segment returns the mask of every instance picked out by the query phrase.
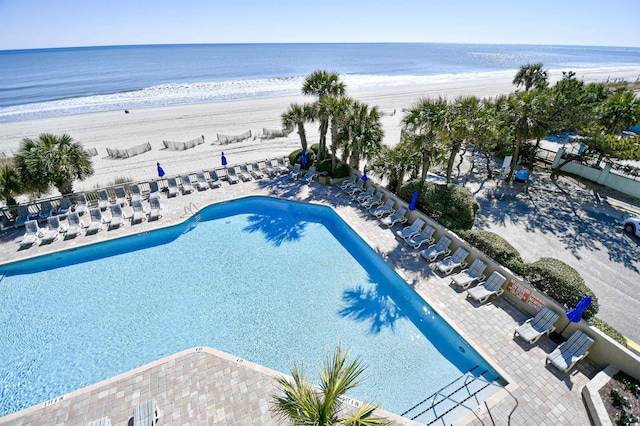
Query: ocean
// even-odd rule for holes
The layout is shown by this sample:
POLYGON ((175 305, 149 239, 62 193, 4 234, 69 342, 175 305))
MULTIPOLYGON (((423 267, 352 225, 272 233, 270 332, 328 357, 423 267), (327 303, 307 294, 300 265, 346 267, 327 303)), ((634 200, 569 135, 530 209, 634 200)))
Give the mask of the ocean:
POLYGON ((231 44, 119 46, 0 51, 0 122, 103 111, 298 94, 305 76, 319 68, 339 72, 348 89, 365 89, 514 75, 515 71, 524 64, 542 62, 548 71, 573 70, 579 77, 581 71, 628 71, 640 75, 640 48, 565 46, 404 43, 383 44, 231 44))

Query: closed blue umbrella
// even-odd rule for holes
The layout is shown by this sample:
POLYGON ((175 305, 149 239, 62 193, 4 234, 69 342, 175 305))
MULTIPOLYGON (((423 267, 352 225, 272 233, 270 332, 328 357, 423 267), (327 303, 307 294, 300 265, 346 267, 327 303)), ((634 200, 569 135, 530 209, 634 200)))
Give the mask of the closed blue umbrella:
POLYGON ((361 178, 362 181, 367 181, 368 177, 367 179, 366 170, 366 166, 364 166, 363 170, 363 174, 361 178))
POLYGON ((157 162, 157 168, 158 176, 162 178, 165 174, 165 173, 161 166, 159 162, 157 162))
POLYGON ((222 152, 221 155, 221 164, 224 166, 228 165, 227 164, 227 160, 224 154, 224 152, 222 152))
POLYGON ((575 308, 566 311, 566 315, 568 319, 572 322, 576 322, 576 323, 581 321, 583 312, 590 306, 592 302, 592 298, 589 296, 584 296, 578 303, 575 308))
POLYGON ((301 153, 301 163, 302 165, 306 165, 307 161, 306 154, 306 150, 303 149, 301 153))
POLYGON ((412 199, 408 207, 409 210, 415 210, 417 201, 419 196, 418 192, 414 192, 412 199))

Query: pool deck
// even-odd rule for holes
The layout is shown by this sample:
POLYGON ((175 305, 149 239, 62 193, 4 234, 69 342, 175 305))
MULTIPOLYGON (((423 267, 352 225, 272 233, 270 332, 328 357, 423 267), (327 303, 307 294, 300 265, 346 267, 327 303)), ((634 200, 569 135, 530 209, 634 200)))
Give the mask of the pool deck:
MULTIPOLYGON (((513 330, 527 319, 528 315, 503 298, 493 299, 484 305, 478 305, 466 299, 466 293, 457 291, 448 284, 450 280, 434 274, 422 258, 393 234, 398 227, 387 229, 337 188, 313 183, 309 185, 279 177, 230 185, 225 182, 222 187, 168 199, 162 194, 163 217, 159 221, 131 224, 109 231, 105 229, 94 235, 82 235, 70 240, 59 239, 50 244, 18 250, 24 230, 10 230, 0 233, 0 259, 7 262, 152 230, 181 222, 190 216, 189 209, 198 209, 210 204, 247 196, 262 195, 315 203, 330 206, 419 294, 476 350, 509 381, 508 390, 519 402, 511 418, 512 425, 586 425, 591 424, 580 391, 601 368, 587 359, 580 362, 566 375, 545 364, 546 357, 557 345, 545 336, 531 346, 513 338, 513 330)), ((53 400, 1 418, 0 424, 23 425, 83 425, 102 416, 110 416, 113 425, 130 424, 134 406, 149 399, 156 399, 160 410, 160 424, 225 424, 229 425, 264 424, 279 424, 269 411, 269 400, 275 389, 273 377, 282 374, 210 348, 193 348, 53 400)), ((485 424, 507 425, 509 412, 516 406, 515 400, 503 391, 490 399, 489 408, 483 405, 474 410, 485 424)), ((483 424, 470 413, 464 419, 475 425, 483 424)), ((130 215, 131 207, 126 206, 123 212, 130 215)))

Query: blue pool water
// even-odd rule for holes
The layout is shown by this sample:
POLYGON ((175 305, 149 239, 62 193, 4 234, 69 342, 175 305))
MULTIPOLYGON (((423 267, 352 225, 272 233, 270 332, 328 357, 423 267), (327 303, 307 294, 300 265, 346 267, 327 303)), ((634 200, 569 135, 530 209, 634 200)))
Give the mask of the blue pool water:
POLYGON ((0 285, 0 417, 102 380, 190 347, 209 346, 288 374, 293 363, 303 361, 309 373, 315 373, 323 363, 326 351, 332 351, 339 341, 367 364, 365 382, 350 395, 357 399, 384 403, 383 408, 399 414, 476 365, 494 371, 398 277, 392 269, 329 208, 261 197, 252 197, 207 207, 197 222, 193 219, 182 225, 0 267, 6 274, 0 285))

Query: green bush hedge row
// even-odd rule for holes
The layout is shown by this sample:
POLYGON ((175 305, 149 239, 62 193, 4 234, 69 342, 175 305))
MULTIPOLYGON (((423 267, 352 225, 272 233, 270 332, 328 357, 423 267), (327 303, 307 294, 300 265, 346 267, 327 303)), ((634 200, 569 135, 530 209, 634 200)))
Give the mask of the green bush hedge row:
POLYGON ((588 320, 591 324, 599 329, 607 335, 622 345, 622 346, 627 347, 627 341, 625 337, 621 333, 604 321, 596 317, 593 317, 588 320))
POLYGON ((425 182, 422 186, 420 180, 412 180, 403 184, 398 191, 397 196, 406 201, 410 202, 414 193, 418 191, 419 197, 416 204, 417 208, 436 220, 444 226, 453 230, 467 230, 472 228, 479 205, 470 191, 466 188, 460 185, 452 184, 438 184, 431 182, 425 182))
POLYGON ((560 260, 553 258, 542 258, 532 263, 525 265, 523 276, 532 285, 542 291, 569 309, 573 308, 585 295, 592 296, 592 304, 583 312, 583 319, 588 320, 594 316, 599 310, 599 306, 597 298, 593 292, 586 286, 583 279, 575 269, 560 260))
POLYGON ((483 230, 469 230, 457 232, 461 237, 476 248, 497 262, 514 272, 521 275, 524 267, 524 263, 518 251, 502 237, 492 232, 483 230))

